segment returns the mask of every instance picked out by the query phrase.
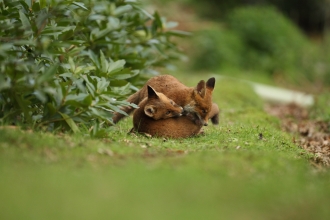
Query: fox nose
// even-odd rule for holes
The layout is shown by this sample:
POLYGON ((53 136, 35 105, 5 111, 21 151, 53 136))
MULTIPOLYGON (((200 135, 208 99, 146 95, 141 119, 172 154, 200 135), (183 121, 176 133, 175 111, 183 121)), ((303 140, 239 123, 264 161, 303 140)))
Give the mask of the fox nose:
POLYGON ((204 122, 204 126, 208 126, 208 123, 206 122, 204 122))

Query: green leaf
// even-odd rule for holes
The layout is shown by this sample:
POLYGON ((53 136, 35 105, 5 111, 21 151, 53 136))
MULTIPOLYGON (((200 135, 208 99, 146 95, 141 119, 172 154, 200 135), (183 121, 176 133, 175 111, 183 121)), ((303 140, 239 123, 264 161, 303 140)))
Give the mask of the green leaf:
POLYGON ((156 11, 154 14, 154 20, 152 24, 152 31, 153 35, 157 35, 156 34, 159 28, 161 31, 163 27, 162 21, 158 13, 156 11))
POLYGON ((40 11, 41 7, 40 9, 40 3, 38 2, 34 2, 32 6, 32 8, 33 12, 37 12, 40 11))
POLYGON ((139 72, 134 72, 131 74, 119 74, 110 76, 114 79, 119 80, 124 80, 129 79, 139 74, 139 72))
POLYGON ((87 9, 84 5, 84 3, 78 2, 74 2, 71 4, 73 4, 87 11, 88 11, 88 7, 87 9))
POLYGON ((37 17, 36 20, 35 20, 38 31, 39 34, 46 26, 48 17, 49 17, 49 14, 48 14, 46 9, 45 8, 43 9, 39 12, 37 17))
POLYGON ((109 64, 104 55, 102 51, 100 51, 100 55, 101 71, 104 73, 106 73, 109 67, 109 64))
POLYGON ((36 92, 35 90, 33 94, 43 103, 46 103, 47 99, 47 98, 46 94, 42 91, 40 90, 36 90, 36 92))
POLYGON ((117 25, 113 25, 113 26, 108 25, 105 29, 101 30, 98 28, 93 29, 90 36, 90 40, 93 41, 97 40, 101 38, 102 38, 108 34, 112 31, 119 27, 119 21, 117 25))
POLYGON ((40 8, 45 8, 47 4, 47 0, 39 0, 40 4, 40 8))
POLYGON ((51 103, 49 101, 46 105, 46 107, 49 113, 49 116, 53 116, 57 111, 56 107, 51 103))
POLYGON ((91 59, 94 64, 98 69, 102 69, 101 65, 97 56, 96 55, 92 50, 88 50, 87 52, 84 52, 81 54, 86 55, 91 59))
POLYGON ((66 95, 66 100, 65 105, 71 105, 77 107, 87 107, 91 105, 92 103, 92 98, 90 94, 81 93, 77 95, 75 94, 71 94, 67 96, 66 95))
POLYGON ((74 72, 76 68, 76 66, 74 62, 72 57, 69 57, 68 60, 70 67, 71 72, 74 73, 74 72))
POLYGON ((32 32, 32 28, 29 20, 25 14, 25 13, 20 10, 19 12, 21 23, 22 21, 22 26, 27 33, 25 34, 30 34, 28 33, 32 32))
POLYGON ((54 76, 57 70, 59 65, 57 64, 50 66, 48 69, 37 78, 37 84, 41 84, 41 83, 50 81, 54 76))
POLYGON ((0 92, 3 90, 7 89, 11 87, 11 81, 9 77, 5 77, 5 75, 1 74, 0 75, 0 92))
POLYGON ((123 14, 128 12, 132 10, 133 7, 130 5, 125 5, 123 6, 117 7, 114 12, 114 15, 117 16, 121 16, 123 14))
POLYGON ((55 92, 52 97, 55 102, 57 107, 59 108, 61 106, 63 99, 63 94, 67 93, 66 92, 66 89, 64 83, 62 83, 56 86, 58 87, 55 88, 55 92))
POLYGON ((148 19, 153 20, 154 18, 154 16, 153 16, 145 10, 140 7, 136 5, 133 5, 133 7, 143 13, 148 19))
POLYGON ((109 87, 110 81, 108 81, 104 78, 102 77, 97 83, 97 93, 100 93, 98 94, 102 93, 107 90, 108 85, 109 87))
POLYGON ((95 92, 96 90, 94 84, 93 85, 91 77, 87 75, 83 75, 82 77, 84 80, 86 84, 86 86, 88 90, 92 96, 93 97, 95 97, 95 92))
POLYGON ((165 25, 166 28, 169 29, 174 28, 178 26, 178 22, 169 21, 171 22, 166 22, 165 25))
POLYGON ((78 127, 74 121, 73 120, 73 119, 68 116, 68 115, 64 113, 58 112, 66 122, 74 133, 79 133, 80 131, 78 127))
POLYGON ((120 109, 120 108, 116 106, 109 103, 108 106, 113 110, 116 112, 117 112, 126 116, 128 116, 128 114, 120 109))
POLYGON ((114 62, 111 62, 109 66, 107 71, 108 75, 110 75, 119 71, 123 69, 126 62, 125 60, 118 60, 114 62))

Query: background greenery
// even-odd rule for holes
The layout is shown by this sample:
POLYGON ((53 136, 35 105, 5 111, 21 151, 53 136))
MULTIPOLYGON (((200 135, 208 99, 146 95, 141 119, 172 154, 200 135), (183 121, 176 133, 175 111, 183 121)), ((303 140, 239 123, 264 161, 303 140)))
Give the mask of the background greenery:
POLYGON ((329 28, 327 22, 330 12, 329 2, 324 0, 292 1, 273 0, 231 1, 224 0, 218 1, 209 0, 201 2, 192 0, 166 1, 154 1, 160 9, 166 8, 171 10, 160 10, 165 16, 180 20, 180 28, 191 31, 194 37, 191 44, 185 45, 190 59, 186 66, 188 71, 206 72, 211 71, 216 73, 237 76, 236 72, 240 72, 239 76, 253 79, 264 78, 265 73, 271 75, 271 82, 281 86, 292 87, 299 90, 308 88, 310 92, 320 92, 328 89, 330 76, 328 32, 329 28), (179 15, 170 11, 182 11, 179 15))

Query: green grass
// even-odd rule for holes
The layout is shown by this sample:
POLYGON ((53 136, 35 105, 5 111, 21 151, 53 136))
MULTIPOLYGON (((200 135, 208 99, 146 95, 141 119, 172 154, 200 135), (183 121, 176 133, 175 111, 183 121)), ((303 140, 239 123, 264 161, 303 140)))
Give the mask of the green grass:
MULTIPOLYGON (((205 135, 181 140, 166 140, 127 134, 132 126, 131 118, 126 119, 114 127, 109 128, 109 137, 102 139, 92 139, 88 136, 80 135, 62 135, 24 131, 6 127, 0 128, 0 219, 227 219, 327 219, 330 213, 329 170, 319 171, 312 167, 309 162, 310 155, 293 144, 291 136, 281 131, 279 121, 263 112, 263 103, 246 84, 229 79, 217 81, 213 100, 218 103, 221 109, 220 125, 205 127, 205 135)), ((188 75, 177 75, 181 80, 190 86, 194 86, 201 79, 207 80, 206 76, 188 75)))

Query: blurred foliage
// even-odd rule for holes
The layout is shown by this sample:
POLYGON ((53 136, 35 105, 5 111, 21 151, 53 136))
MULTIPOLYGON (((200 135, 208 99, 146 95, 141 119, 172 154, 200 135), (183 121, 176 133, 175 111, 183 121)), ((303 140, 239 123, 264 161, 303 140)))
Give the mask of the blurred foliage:
POLYGON ((242 62, 243 60, 240 55, 243 54, 244 49, 244 45, 242 41, 237 34, 230 30, 218 29, 210 29, 206 30, 202 30, 195 33, 195 48, 199 48, 192 53, 194 61, 191 67, 198 70, 216 70, 219 68, 227 68, 238 67, 242 66, 242 62))
POLYGON ((321 94, 314 98, 316 98, 316 102, 314 106, 312 108, 310 112, 311 112, 311 117, 316 119, 318 120, 327 121, 329 126, 328 129, 329 132, 330 130, 330 92, 328 91, 321 94))
POLYGON ((247 69, 256 69, 272 73, 285 70, 297 68, 302 58, 302 51, 311 45, 305 36, 287 19, 272 7, 246 7, 233 10, 226 20, 228 25, 224 28, 208 30, 204 30, 197 33, 196 42, 199 48, 196 59, 195 66, 198 69, 214 69, 221 68, 225 66, 234 66, 247 69))
POLYGON ((305 36, 286 18, 274 8, 270 7, 245 7, 233 10, 231 14, 228 17, 228 25, 241 38, 245 46, 243 67, 248 68, 259 68, 268 72, 273 73, 277 71, 281 71, 291 69, 295 69, 299 64, 302 58, 302 51, 309 46, 309 42, 305 36))
POLYGON ((5 1, 0 1, 0 114, 1 122, 7 124, 17 124, 37 128, 71 130, 78 133, 81 129, 89 130, 93 136, 104 136, 103 126, 109 125, 112 121, 112 113, 125 105, 131 105, 123 100, 133 91, 137 90, 136 86, 143 84, 149 74, 155 74, 153 67, 168 65, 170 61, 181 57, 171 36, 182 36, 186 34, 178 31, 165 31, 163 21, 157 12, 152 15, 147 12, 135 1, 111 0, 113 1, 99 0, 91 1, 87 0, 75 1, 46 0, 32 1, 5 1))
POLYGON ((293 23, 273 7, 251 7, 235 8, 227 17, 223 26, 214 27, 196 32, 196 36, 194 39, 194 46, 199 49, 192 53, 192 67, 198 70, 240 69, 246 71, 250 70, 267 73, 272 76, 279 75, 283 75, 292 82, 305 82, 303 81, 321 82, 325 84, 330 84, 330 54, 324 45, 320 48, 309 40, 293 23))
POLYGON ((189 2, 193 4, 200 15, 209 19, 216 19, 221 20, 228 16, 232 11, 232 10, 240 7, 253 6, 273 6, 280 10, 285 16, 289 18, 301 28, 304 30, 314 32, 319 32, 323 30, 326 23, 326 12, 325 8, 328 0, 306 0, 302 1, 296 0, 288 0, 290 1, 283 0, 208 0, 204 1, 192 0, 180 0, 182 1, 189 2))

